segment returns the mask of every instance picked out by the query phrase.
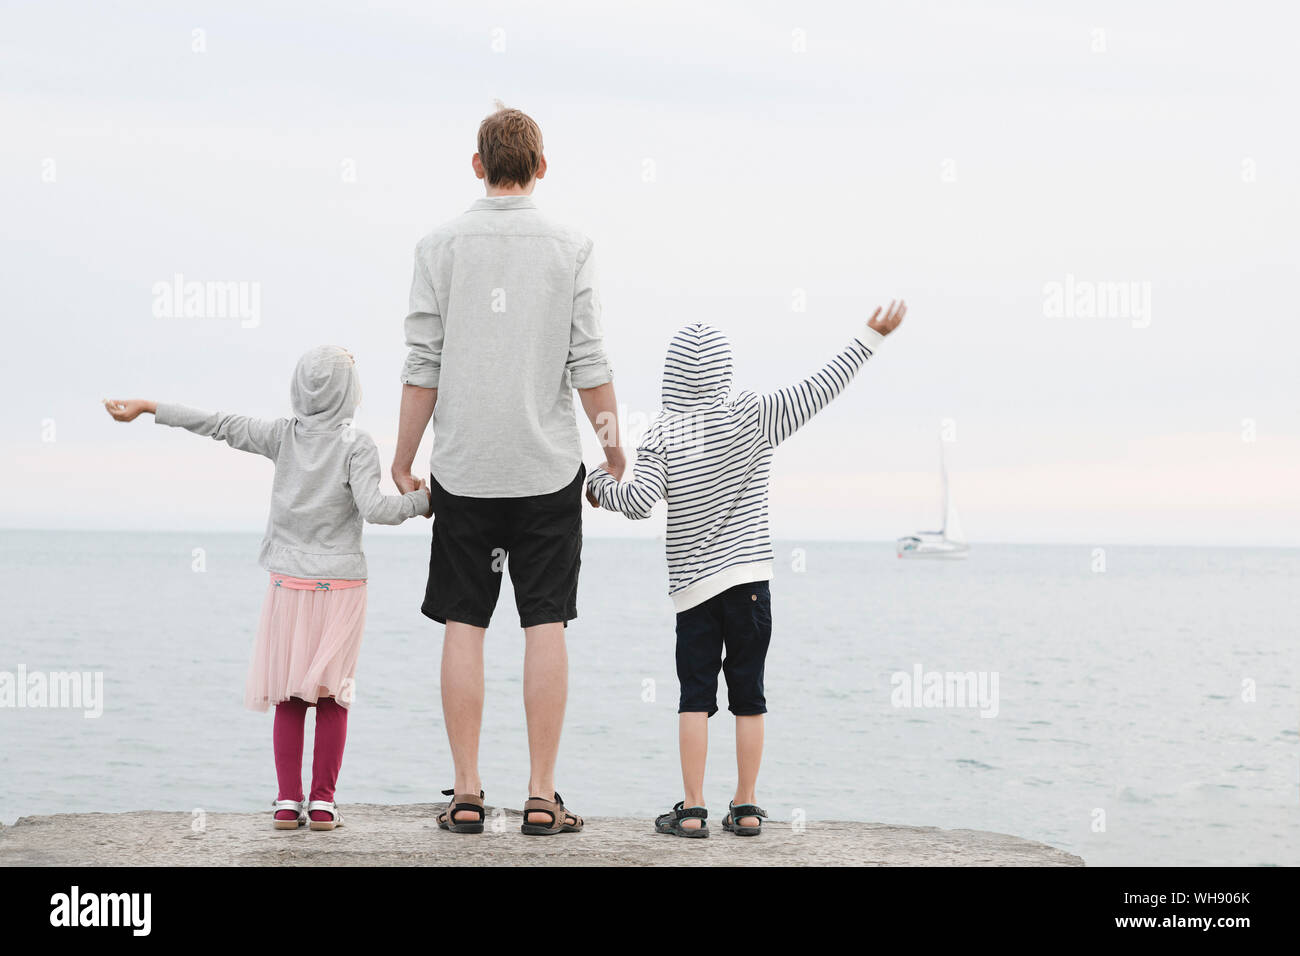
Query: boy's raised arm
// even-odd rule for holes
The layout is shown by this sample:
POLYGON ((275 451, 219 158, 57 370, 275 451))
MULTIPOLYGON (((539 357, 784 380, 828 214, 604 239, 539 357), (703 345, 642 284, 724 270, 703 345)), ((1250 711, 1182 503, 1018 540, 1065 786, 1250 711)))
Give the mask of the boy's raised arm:
POLYGON ((760 426, 769 443, 775 447, 800 428, 839 394, 878 348, 884 337, 897 328, 906 312, 906 304, 900 301, 892 304, 883 317, 879 307, 868 321, 863 334, 857 337, 821 370, 798 384, 759 397, 760 426))

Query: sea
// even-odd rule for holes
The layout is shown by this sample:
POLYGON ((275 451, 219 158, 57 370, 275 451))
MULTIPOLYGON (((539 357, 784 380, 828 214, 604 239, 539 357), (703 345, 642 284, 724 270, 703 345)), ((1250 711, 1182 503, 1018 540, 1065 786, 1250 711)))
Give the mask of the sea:
MULTIPOLYGON (((766 670, 767 742, 757 798, 773 818, 807 826, 841 820, 1003 832, 1048 843, 1096 865, 1300 865, 1300 549, 975 544, 964 562, 899 560, 888 542, 782 542, 772 585, 774 631, 766 670)), ((256 566, 256 534, 0 530, 0 824, 28 815, 83 811, 268 811, 275 792, 270 716, 242 709, 243 680, 268 576, 256 566), (32 681, 63 689, 41 699, 32 681)), ((661 540, 589 538, 585 545, 577 620, 569 626, 570 694, 556 782, 567 803, 582 815, 652 819, 682 797, 677 752, 674 628, 661 540)), ((453 782, 438 688, 442 628, 419 613, 427 565, 427 536, 368 534, 369 608, 338 802, 429 803, 453 782)), ((507 581, 486 642, 487 683, 481 766, 488 803, 517 807, 527 795, 528 766, 522 695, 523 639, 507 581)), ((705 799, 721 816, 735 784, 734 729, 723 688, 711 731, 705 799)))

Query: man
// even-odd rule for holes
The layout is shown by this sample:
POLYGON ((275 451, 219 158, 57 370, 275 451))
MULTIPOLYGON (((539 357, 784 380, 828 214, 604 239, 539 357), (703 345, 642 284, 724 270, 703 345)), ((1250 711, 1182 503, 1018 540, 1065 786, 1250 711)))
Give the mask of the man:
POLYGON ((441 672, 443 711, 456 774, 451 803, 439 818, 440 827, 458 833, 482 833, 485 811, 477 758, 484 696, 483 642, 507 562, 525 638, 524 694, 530 753, 530 778, 522 831, 533 836, 580 831, 582 818, 566 810, 555 787, 554 772, 567 694, 566 622, 575 618, 581 543, 581 496, 585 476, 571 392, 576 389, 616 477, 624 471, 611 369, 605 356, 590 239, 540 215, 531 196, 547 169, 540 128, 519 110, 501 108, 481 122, 472 167, 487 193, 464 214, 430 233, 416 246, 397 448, 392 468, 393 480, 404 493, 419 486, 411 468, 421 437, 432 418, 434 430, 430 491, 434 522, 424 614, 445 625, 441 672))

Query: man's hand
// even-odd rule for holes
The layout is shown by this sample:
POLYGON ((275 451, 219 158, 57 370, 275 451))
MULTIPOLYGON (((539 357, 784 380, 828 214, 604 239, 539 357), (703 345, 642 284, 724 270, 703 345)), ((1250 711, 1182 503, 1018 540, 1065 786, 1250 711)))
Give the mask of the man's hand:
POLYGON ((617 480, 621 481, 626 468, 626 458, 621 447, 606 447, 607 460, 598 466, 611 474, 617 480))
POLYGON ((881 318, 881 308, 877 308, 868 322, 868 327, 882 335, 887 335, 893 331, 900 325, 907 310, 906 303, 900 300, 896 302, 892 301, 883 318, 881 318))
POLYGON ((156 401, 138 399, 120 400, 103 399, 103 404, 112 418, 120 422, 131 422, 141 414, 146 412, 152 414, 156 413, 157 405, 156 401))
POLYGON ((416 478, 410 471, 410 464, 399 466, 395 461, 391 470, 391 475, 395 485, 402 494, 421 489, 423 487, 427 489, 427 483, 422 479, 416 478))

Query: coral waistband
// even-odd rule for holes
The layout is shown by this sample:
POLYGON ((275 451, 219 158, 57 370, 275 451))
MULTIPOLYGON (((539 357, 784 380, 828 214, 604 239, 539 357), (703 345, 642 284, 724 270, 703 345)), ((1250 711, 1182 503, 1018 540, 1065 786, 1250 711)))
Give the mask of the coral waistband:
POLYGON ((362 579, 303 579, 271 572, 271 581, 274 586, 297 590, 328 591, 346 589, 365 585, 366 581, 362 579))

